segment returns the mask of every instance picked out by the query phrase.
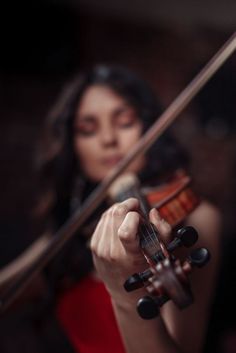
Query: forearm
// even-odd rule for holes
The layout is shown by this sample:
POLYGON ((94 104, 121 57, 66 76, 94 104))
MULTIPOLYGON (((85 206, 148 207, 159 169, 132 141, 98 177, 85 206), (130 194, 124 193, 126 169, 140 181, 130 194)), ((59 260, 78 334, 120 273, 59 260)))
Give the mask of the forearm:
POLYGON ((138 314, 136 310, 136 301, 132 302, 125 301, 125 302, 121 304, 113 301, 113 306, 117 321, 120 331, 127 353, 179 353, 181 352, 168 332, 162 319, 161 316, 151 320, 145 320, 141 318, 138 314))

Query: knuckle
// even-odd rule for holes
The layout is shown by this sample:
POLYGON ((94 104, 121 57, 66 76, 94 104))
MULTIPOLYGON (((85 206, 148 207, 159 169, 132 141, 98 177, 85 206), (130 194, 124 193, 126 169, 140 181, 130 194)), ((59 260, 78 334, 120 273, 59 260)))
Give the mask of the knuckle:
POLYGON ((102 221, 103 223, 106 218, 108 214, 109 210, 105 210, 107 211, 103 212, 100 218, 99 222, 101 225, 102 221))
POLYGON ((100 260, 104 260, 102 261, 106 260, 107 256, 107 251, 103 246, 103 249, 100 245, 100 247, 98 247, 94 250, 96 250, 95 253, 98 259, 99 258, 100 260))
POLYGON ((117 255, 116 254, 112 252, 112 253, 109 254, 109 258, 108 256, 110 262, 112 263, 116 263, 118 260, 119 259, 117 255))
POLYGON ((103 217, 104 218, 105 218, 111 214, 112 213, 112 209, 114 206, 113 204, 112 206, 105 210, 102 215, 103 217))
POLYGON ((126 214, 128 210, 127 211, 127 206, 126 206, 123 204, 118 204, 114 206, 112 211, 112 215, 116 217, 124 217, 126 214))
POLYGON ((111 216, 113 214, 114 210, 118 205, 118 203, 115 203, 103 213, 106 215, 111 216))
POLYGON ((90 249, 92 253, 93 254, 97 256, 98 256, 98 248, 96 243, 95 242, 91 242, 90 247, 90 249))
POLYGON ((139 200, 135 197, 130 197, 126 200, 136 203, 139 203, 139 200))
POLYGON ((129 237, 131 233, 131 229, 130 227, 126 225, 125 227, 124 225, 122 226, 118 229, 118 237, 122 240, 127 240, 129 237))
POLYGON ((91 241, 90 244, 90 250, 94 253, 96 253, 96 249, 95 245, 93 241, 91 241))

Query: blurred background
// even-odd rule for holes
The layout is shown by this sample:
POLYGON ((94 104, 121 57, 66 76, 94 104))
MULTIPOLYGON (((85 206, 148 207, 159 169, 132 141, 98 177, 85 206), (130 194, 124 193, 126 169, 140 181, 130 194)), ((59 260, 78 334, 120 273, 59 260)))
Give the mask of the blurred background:
MULTIPOLYGON (((34 206, 35 196, 38 181, 34 166, 37 143, 47 113, 64 84, 77 72, 98 63, 112 63, 124 65, 135 71, 150 83, 160 99, 164 108, 168 106, 177 95, 220 47, 234 31, 236 26, 236 4, 234 0, 217 1, 209 0, 189 1, 185 0, 179 1, 166 0, 162 2, 154 0, 119 1, 103 0, 43 0, 39 1, 2 2, 0 14, 0 79, 0 158, 1 162, 0 189, 1 200, 0 207, 0 266, 6 265, 26 248, 37 237, 37 231, 31 221, 31 211, 34 206)), ((236 163, 236 119, 236 52, 194 100, 171 128, 180 143, 187 147, 192 159, 191 167, 197 186, 201 193, 218 206, 223 213, 224 229, 222 240, 222 272, 210 323, 206 352, 236 353, 236 325, 234 304, 235 294, 235 272, 234 255, 236 243, 235 231, 236 163)))

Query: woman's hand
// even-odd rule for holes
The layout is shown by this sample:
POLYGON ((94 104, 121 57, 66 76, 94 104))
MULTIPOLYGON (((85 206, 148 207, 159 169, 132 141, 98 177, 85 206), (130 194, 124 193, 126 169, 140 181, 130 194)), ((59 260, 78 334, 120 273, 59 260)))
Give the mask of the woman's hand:
MULTIPOLYGON (((95 266, 100 277, 104 282, 113 299, 116 301, 132 299, 131 293, 126 293, 123 287, 125 280, 134 273, 142 271, 148 267, 148 265, 139 245, 138 228, 140 220, 139 208, 139 201, 133 197, 123 202, 115 204, 103 214, 96 228, 91 241, 91 248, 95 266)), ((161 218, 155 208, 150 211, 150 220, 156 227, 160 234, 163 241, 166 242, 170 236, 171 226, 161 218)))

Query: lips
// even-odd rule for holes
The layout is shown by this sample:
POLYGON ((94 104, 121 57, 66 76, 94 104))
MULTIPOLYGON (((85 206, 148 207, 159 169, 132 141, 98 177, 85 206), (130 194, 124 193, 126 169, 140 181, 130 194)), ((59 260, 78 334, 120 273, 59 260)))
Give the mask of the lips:
POLYGON ((112 156, 110 157, 105 158, 102 160, 102 164, 106 165, 107 166, 113 166, 117 164, 121 161, 123 157, 121 156, 112 156))

